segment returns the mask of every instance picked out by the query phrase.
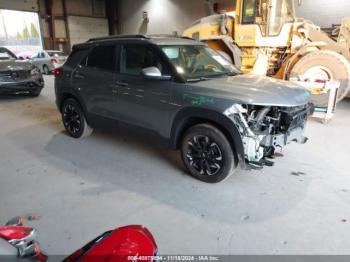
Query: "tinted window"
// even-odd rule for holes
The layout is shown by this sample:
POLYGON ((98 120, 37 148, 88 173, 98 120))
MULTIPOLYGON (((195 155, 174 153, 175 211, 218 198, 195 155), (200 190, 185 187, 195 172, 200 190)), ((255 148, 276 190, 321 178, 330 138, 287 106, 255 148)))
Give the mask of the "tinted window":
POLYGON ((162 73, 164 75, 168 74, 168 73, 158 57, 151 49, 146 46, 138 45, 127 45, 122 47, 120 62, 120 73, 124 74, 135 75, 141 75, 142 69, 150 67, 157 67, 162 73))
POLYGON ((116 46, 113 45, 109 46, 98 46, 93 49, 89 55, 85 64, 89 67, 97 68, 102 70, 109 71, 113 71, 114 69, 114 61, 115 47, 116 46))
POLYGON ((73 49, 73 51, 69 56, 65 64, 67 66, 71 67, 75 67, 81 62, 88 50, 89 49, 73 49))

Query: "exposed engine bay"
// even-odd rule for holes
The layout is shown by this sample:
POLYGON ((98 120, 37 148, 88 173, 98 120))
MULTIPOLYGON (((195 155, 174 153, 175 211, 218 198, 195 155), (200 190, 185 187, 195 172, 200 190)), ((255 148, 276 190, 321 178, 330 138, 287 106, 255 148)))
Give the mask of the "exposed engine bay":
POLYGON ((236 126, 238 129, 242 139, 246 162, 254 167, 272 166, 274 163, 272 160, 275 154, 276 149, 281 148, 292 142, 296 142, 302 144, 306 143, 308 139, 303 135, 307 117, 313 113, 313 104, 308 104, 303 106, 293 107, 262 106, 248 105, 235 105, 227 112, 234 121, 236 126))

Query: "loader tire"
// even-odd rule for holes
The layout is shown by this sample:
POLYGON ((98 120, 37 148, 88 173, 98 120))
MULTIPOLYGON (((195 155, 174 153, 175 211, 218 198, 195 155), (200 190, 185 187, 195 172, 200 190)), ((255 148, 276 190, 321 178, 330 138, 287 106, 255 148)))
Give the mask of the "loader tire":
MULTIPOLYGON (((321 80, 336 80, 340 81, 340 85, 338 93, 338 102, 347 96, 350 90, 350 64, 348 60, 343 56, 333 51, 325 50, 322 50, 313 52, 307 54, 298 61, 294 66, 291 71, 290 76, 296 77, 302 81, 312 81, 311 76, 315 70, 321 73, 321 78, 326 75, 330 79, 319 79, 321 80)), ((328 94, 323 94, 321 95, 312 95, 312 102, 317 106, 328 106, 328 94)), ((317 74, 317 76, 314 80, 318 79, 320 74, 317 74)))

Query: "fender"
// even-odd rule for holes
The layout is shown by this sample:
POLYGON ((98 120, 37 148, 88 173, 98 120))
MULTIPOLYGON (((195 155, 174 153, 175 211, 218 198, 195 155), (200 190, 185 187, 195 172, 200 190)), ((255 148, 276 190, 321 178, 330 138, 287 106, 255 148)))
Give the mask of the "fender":
POLYGON ((94 120, 93 115, 92 115, 88 112, 86 107, 84 103, 82 102, 83 100, 78 92, 70 92, 63 90, 62 93, 56 95, 56 104, 58 109, 61 114, 62 106, 63 104, 66 99, 71 98, 75 99, 80 105, 85 115, 87 121, 89 125, 93 126, 94 120))
POLYGON ((201 123, 206 122, 212 123, 216 126, 225 134, 229 141, 236 154, 235 156, 239 162, 244 163, 244 149, 241 136, 237 128, 232 120, 223 114, 216 111, 210 109, 204 110, 202 108, 198 108, 188 107, 190 108, 185 108, 179 111, 175 117, 172 125, 170 147, 173 149, 178 149, 181 141, 180 141, 184 133, 190 126, 201 123))

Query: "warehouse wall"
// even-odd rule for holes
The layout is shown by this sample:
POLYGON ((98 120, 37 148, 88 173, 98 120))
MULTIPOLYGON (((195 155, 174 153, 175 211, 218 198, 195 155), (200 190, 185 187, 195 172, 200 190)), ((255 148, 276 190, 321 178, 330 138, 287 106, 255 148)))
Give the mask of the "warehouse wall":
MULTIPOLYGON (((206 0, 128 0, 121 0, 118 5, 120 28, 121 33, 127 34, 140 33, 156 34, 165 33, 171 33, 175 31, 181 32, 195 20, 199 18, 207 15, 206 0), (149 15, 149 23, 145 23, 142 18, 142 11, 148 11, 149 15)), ((297 16, 311 20, 316 24, 322 27, 331 27, 332 24, 340 23, 342 17, 350 16, 350 0, 302 0, 302 5, 298 5, 299 0, 295 0, 297 16)), ((233 10, 235 5, 235 0, 211 0, 212 3, 218 2, 220 10, 233 10)))
MULTIPOLYGON (((123 0, 119 2, 118 9, 120 25, 119 25, 121 33, 126 34, 133 34, 137 33, 148 34, 152 34, 171 33, 175 31, 180 33, 195 20, 207 15, 208 9, 206 4, 207 0, 137 0, 127 1, 123 0), (143 11, 148 11, 149 23, 144 21, 142 15, 143 11)), ((232 10, 233 6, 233 0, 219 0, 211 2, 219 2, 219 9, 232 10)))
POLYGON ((39 0, 39 12, 41 16, 41 22, 46 48, 61 48, 68 52, 70 51, 70 47, 76 43, 85 41, 90 38, 108 34, 108 23, 106 17, 106 4, 105 0, 66 0, 67 22, 65 20, 63 4, 63 0, 52 0, 52 11, 54 19, 54 26, 55 44, 50 36, 49 29, 50 18, 46 14, 46 0, 39 0))
POLYGON ((350 16, 350 1, 348 0, 303 0, 303 4, 299 6, 296 3, 296 8, 297 16, 308 19, 312 21, 317 25, 324 27, 331 27, 332 24, 340 24, 342 18, 350 16))
POLYGON ((101 18, 97 18, 77 16, 68 16, 68 24, 70 41, 71 47, 75 44, 84 42, 91 38, 96 37, 103 37, 109 35, 108 28, 108 23, 107 19, 101 18))

